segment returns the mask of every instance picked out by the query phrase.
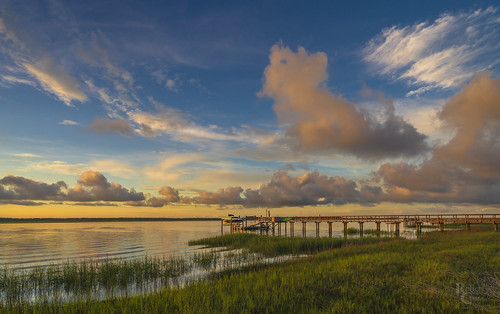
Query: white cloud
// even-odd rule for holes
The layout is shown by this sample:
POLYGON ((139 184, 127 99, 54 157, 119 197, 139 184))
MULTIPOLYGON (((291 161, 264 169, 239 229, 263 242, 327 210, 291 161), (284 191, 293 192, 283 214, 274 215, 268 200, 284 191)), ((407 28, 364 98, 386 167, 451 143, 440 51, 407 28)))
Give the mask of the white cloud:
POLYGON ((137 170, 129 164, 120 161, 114 160, 108 159, 110 160, 96 160, 91 162, 88 168, 92 170, 104 173, 108 173, 116 177, 125 178, 130 178, 137 174, 137 170))
POLYGON ((2 75, 1 77, 2 81, 7 83, 10 84, 22 84, 29 85, 35 87, 36 87, 36 85, 33 81, 26 79, 13 76, 9 75, 2 75))
POLYGON ((176 183, 180 180, 183 175, 187 175, 192 172, 186 167, 180 168, 179 166, 188 164, 189 163, 204 161, 207 158, 199 154, 191 153, 193 154, 178 154, 169 156, 165 158, 156 165, 151 167, 145 167, 142 171, 142 173, 155 182, 163 184, 171 184, 176 183))
POLYGON ((39 158, 42 156, 30 153, 15 153, 11 155, 13 156, 27 158, 39 158))
POLYGON ((407 94, 410 95, 419 94, 434 88, 443 88, 458 87, 470 80, 475 73, 493 67, 498 63, 499 17, 497 9, 490 8, 467 13, 451 14, 445 14, 432 22, 425 22, 403 27, 394 26, 383 30, 381 34, 371 40, 363 51, 364 60, 371 64, 381 74, 388 75, 393 78, 406 80, 414 89, 407 94))
POLYGON ((79 125, 79 123, 71 120, 64 120, 58 124, 65 125, 79 125))
POLYGON ((69 164, 63 161, 45 161, 43 162, 39 162, 31 164, 30 168, 35 170, 52 172, 53 173, 57 173, 71 175, 78 175, 83 171, 87 169, 88 164, 69 164))

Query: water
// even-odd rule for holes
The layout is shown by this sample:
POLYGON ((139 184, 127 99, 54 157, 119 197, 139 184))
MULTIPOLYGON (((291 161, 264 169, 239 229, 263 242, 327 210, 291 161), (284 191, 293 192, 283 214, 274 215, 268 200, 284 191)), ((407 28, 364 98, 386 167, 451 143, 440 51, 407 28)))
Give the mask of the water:
MULTIPOLYGON (((220 235, 220 221, 162 221, 160 222, 89 222, 67 223, 34 223, 4 224, 0 225, 0 268, 6 267, 20 269, 29 269, 35 266, 46 266, 64 263, 70 261, 102 261, 112 259, 129 259, 147 256, 151 257, 188 256, 192 254, 200 248, 187 246, 188 241, 206 237, 220 235)), ((333 223, 333 237, 343 237, 343 223, 333 223)), ((308 237, 316 237, 316 227, 314 223, 308 223, 306 233, 308 237)), ((320 223, 320 237, 328 237, 328 223, 320 223)), ((298 237, 302 236, 302 223, 295 223, 294 236, 298 237)), ((375 223, 364 223, 364 229, 375 229, 375 223)), ((349 227, 359 228, 358 223, 350 223, 349 227)), ((281 236, 285 235, 284 223, 281 230, 281 236)), ((229 233, 229 228, 225 226, 224 231, 229 233)), ((400 231, 405 234, 403 224, 400 231)), ((288 225, 287 236, 291 232, 288 225)), ((384 223, 381 230, 386 230, 384 223)), ((276 228, 275 235, 279 234, 276 228)))
POLYGON ((67 223, 36 223, 2 224, 0 231, 0 268, 6 266, 10 268, 31 268, 35 266, 45 266, 64 263, 68 261, 80 261, 84 260, 101 261, 109 259, 128 259, 146 256, 155 257, 186 255, 192 254, 199 247, 189 247, 187 241, 220 234, 220 221, 163 221, 161 222, 89 222, 67 223))

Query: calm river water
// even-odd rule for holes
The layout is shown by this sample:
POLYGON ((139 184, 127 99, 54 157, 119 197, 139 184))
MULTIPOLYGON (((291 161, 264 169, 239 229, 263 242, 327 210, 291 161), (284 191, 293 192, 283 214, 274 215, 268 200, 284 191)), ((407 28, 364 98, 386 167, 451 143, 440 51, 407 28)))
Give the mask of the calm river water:
MULTIPOLYGON (((199 247, 191 247, 187 245, 187 241, 220 234, 220 221, 162 221, 160 222, 93 222, 63 223, 32 223, 4 224, 0 225, 0 268, 7 266, 11 268, 28 268, 63 263, 69 261, 80 261, 85 260, 102 261, 108 259, 118 259, 142 257, 146 255, 151 257, 156 256, 161 257, 168 256, 193 254, 199 247)), ((343 233, 342 224, 334 224, 333 236, 340 237, 343 233)), ((328 224, 322 223, 320 229, 320 236, 328 236, 328 224)), ((315 226, 312 222, 307 227, 307 236, 315 236, 315 226)), ((295 236, 302 236, 302 230, 300 224, 295 225, 295 236)), ((374 228, 376 224, 365 224, 365 229, 374 228)), ((359 227, 353 223, 349 227, 359 227)), ((226 226, 225 231, 230 231, 226 226)))

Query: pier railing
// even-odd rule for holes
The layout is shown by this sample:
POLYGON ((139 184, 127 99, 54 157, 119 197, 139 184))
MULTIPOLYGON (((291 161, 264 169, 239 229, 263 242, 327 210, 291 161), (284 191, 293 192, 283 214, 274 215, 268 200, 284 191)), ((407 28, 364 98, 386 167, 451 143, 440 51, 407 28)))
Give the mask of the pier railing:
POLYGON ((262 223, 283 222, 374 222, 397 223, 406 223, 410 224, 421 223, 431 223, 435 224, 446 223, 500 223, 500 214, 438 214, 436 215, 358 215, 336 216, 300 216, 278 217, 258 217, 258 221, 262 223))

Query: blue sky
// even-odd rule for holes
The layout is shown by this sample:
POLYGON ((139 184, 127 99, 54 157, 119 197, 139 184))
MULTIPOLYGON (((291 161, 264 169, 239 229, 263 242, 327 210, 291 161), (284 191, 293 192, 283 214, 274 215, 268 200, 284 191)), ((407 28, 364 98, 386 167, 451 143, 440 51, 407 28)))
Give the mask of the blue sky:
POLYGON ((249 210, 262 207, 299 208, 310 206, 316 211, 344 211, 350 206, 364 209, 425 204, 426 208, 472 206, 485 210, 498 207, 500 186, 498 127, 498 94, 500 8, 490 1, 359 2, 335 1, 311 3, 303 1, 206 2, 202 1, 7 1, 0 2, 0 178, 0 210, 11 217, 35 210, 38 216, 50 215, 51 208, 82 204, 103 209, 119 204, 124 211, 140 215, 155 207, 158 215, 168 215, 170 210, 196 206, 195 216, 214 208, 249 210))

